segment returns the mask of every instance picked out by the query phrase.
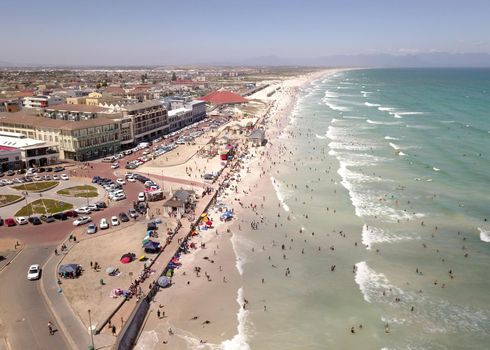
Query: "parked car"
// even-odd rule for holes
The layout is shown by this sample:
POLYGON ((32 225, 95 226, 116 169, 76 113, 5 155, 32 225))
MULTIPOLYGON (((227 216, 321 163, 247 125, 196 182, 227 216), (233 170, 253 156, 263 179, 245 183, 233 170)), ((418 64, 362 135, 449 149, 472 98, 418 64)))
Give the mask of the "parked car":
POLYGON ((55 172, 60 172, 65 170, 65 168, 60 166, 58 167, 56 167, 52 170, 55 172))
POLYGON ((126 195, 123 193, 119 193, 121 194, 118 194, 111 198, 115 201, 118 201, 126 199, 126 195))
POLYGON ((35 225, 39 225, 42 224, 42 223, 39 217, 35 216, 32 216, 28 218, 28 220, 31 224, 35 225))
POLYGON ((118 226, 120 224, 119 220, 117 216, 112 216, 111 219, 111 225, 114 226, 118 226))
POLYGON ((52 178, 54 180, 58 180, 56 181, 60 180, 60 177, 57 175, 53 175, 52 178))
POLYGON ((36 280, 40 278, 40 271, 41 273, 40 265, 36 264, 32 265, 31 265, 28 270, 27 277, 28 280, 36 280))
POLYGON ((113 163, 111 166, 112 169, 116 169, 119 168, 119 164, 117 163, 113 163))
POLYGON ((107 206, 105 202, 96 202, 95 205, 100 209, 107 208, 107 206))
POLYGON ((60 220, 62 221, 67 220, 67 215, 65 213, 61 212, 57 213, 56 212, 53 216, 55 219, 60 220))
POLYGON ((7 176, 11 176, 15 174, 16 173, 12 170, 8 170, 6 173, 7 176))
POLYGON ((28 220, 24 217, 20 216, 22 217, 15 217, 15 221, 20 225, 24 225, 28 223, 28 220))
POLYGON ((42 215, 41 214, 40 219, 43 221, 47 223, 50 223, 55 221, 55 218, 51 215, 42 215))
POLYGON ((86 207, 91 211, 98 211, 101 209, 95 204, 90 204, 86 207))
POLYGON ((108 219, 102 218, 99 225, 100 229, 105 229, 109 228, 109 224, 107 220, 108 219))
POLYGON ((134 177, 130 176, 132 177, 128 177, 127 180, 129 182, 135 182, 136 181, 134 177))
POLYGON ((137 218, 139 216, 135 209, 132 208, 128 210, 129 216, 132 218, 137 218))
POLYGON ((145 201, 145 197, 146 199, 144 192, 140 192, 138 195, 138 201, 145 201))
POLYGON ((97 232, 97 227, 94 223, 90 223, 87 227, 87 234, 93 234, 97 232))
POLYGON ((119 177, 116 181, 117 184, 121 185, 125 185, 127 183, 123 180, 125 179, 120 178, 119 177))
POLYGON ((74 210, 68 210, 63 213, 68 217, 77 217, 78 215, 78 213, 74 210))
POLYGON ((16 226, 16 220, 15 222, 14 218, 9 218, 5 219, 5 225, 8 227, 16 226))
POLYGON ((120 214, 119 212, 119 217, 122 222, 128 222, 130 220, 126 213, 122 212, 120 214))
POLYGON ((82 216, 73 221, 73 225, 76 226, 82 225, 87 223, 91 221, 91 217, 87 216, 82 216))
POLYGON ((68 180, 69 180, 69 179, 68 175, 64 174, 61 174, 60 178, 62 179, 60 180, 66 180, 64 181, 68 180))
POLYGON ((75 209, 75 211, 79 214, 89 214, 91 211, 89 207, 83 207, 75 209))

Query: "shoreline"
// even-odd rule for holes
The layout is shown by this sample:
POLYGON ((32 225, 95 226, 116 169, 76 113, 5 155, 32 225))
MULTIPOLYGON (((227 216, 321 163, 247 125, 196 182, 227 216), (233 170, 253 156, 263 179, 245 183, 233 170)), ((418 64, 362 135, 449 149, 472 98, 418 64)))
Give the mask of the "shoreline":
POLYGON ((281 88, 280 95, 276 93, 269 105, 268 115, 264 116, 262 123, 266 123, 266 134, 269 141, 266 147, 249 151, 245 156, 247 164, 243 164, 239 184, 239 193, 228 190, 217 200, 230 203, 234 207, 235 219, 230 223, 221 223, 214 229, 212 234, 206 233, 193 240, 199 244, 204 243, 207 247, 182 256, 182 267, 176 271, 173 280, 176 286, 157 295, 148 322, 139 339, 136 349, 151 349, 170 348, 175 349, 198 348, 249 349, 247 342, 247 334, 251 325, 248 325, 242 278, 244 260, 239 255, 236 241, 242 238, 241 224, 246 216, 245 209, 238 205, 249 193, 252 187, 256 188, 265 181, 270 181, 268 176, 259 175, 259 170, 267 160, 266 154, 272 149, 276 139, 290 122, 298 101, 298 94, 300 89, 315 80, 344 70, 331 69, 285 80, 278 84, 281 88), (194 266, 201 265, 206 261, 204 272, 210 276, 210 283, 202 275, 198 277, 193 272, 194 266), (156 319, 156 308, 163 305, 159 310, 165 310, 165 319, 156 319), (209 264, 203 257, 216 259, 216 264, 209 264), (173 336, 167 336, 168 328, 172 328, 173 336), (211 323, 202 325, 207 319, 211 323), (234 198, 227 198, 232 194, 234 198))

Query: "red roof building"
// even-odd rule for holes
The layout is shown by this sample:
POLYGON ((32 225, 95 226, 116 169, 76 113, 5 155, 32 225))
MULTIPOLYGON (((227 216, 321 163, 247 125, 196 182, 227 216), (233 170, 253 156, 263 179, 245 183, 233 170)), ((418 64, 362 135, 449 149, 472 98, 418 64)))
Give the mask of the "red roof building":
POLYGON ((211 93, 198 99, 214 105, 231 104, 235 104, 248 103, 249 101, 241 96, 232 92, 228 91, 215 91, 211 93))

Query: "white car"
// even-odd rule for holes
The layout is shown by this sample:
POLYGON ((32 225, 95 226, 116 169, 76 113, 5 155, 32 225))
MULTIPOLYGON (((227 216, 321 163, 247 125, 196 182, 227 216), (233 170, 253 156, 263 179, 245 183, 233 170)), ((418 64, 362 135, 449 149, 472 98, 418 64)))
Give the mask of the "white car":
POLYGON ((145 201, 146 198, 144 192, 140 192, 138 195, 138 201, 142 202, 145 201))
POLYGON ((34 264, 30 266, 28 270, 27 277, 28 280, 35 280, 39 279, 41 268, 40 270, 40 265, 36 264, 34 264))
POLYGON ((111 198, 115 201, 118 201, 126 199, 126 195, 124 193, 120 193, 118 194, 117 194, 111 198))
POLYGON ((24 217, 15 217, 15 221, 16 221, 18 225, 23 225, 28 223, 28 220, 24 217))
POLYGON ((120 224, 119 220, 117 216, 112 216, 111 219, 111 225, 114 226, 118 226, 120 224))
POLYGON ((76 226, 82 225, 87 223, 91 221, 91 217, 87 216, 82 216, 73 221, 73 225, 76 226))
POLYGON ((116 184, 117 183, 120 185, 124 185, 127 183, 123 180, 125 179, 119 178, 116 180, 116 184))
POLYGON ((88 207, 80 207, 82 208, 78 208, 74 210, 79 214, 87 214, 91 213, 91 209, 88 207))
POLYGON ((138 216, 138 214, 135 209, 132 208, 128 210, 129 216, 132 218, 137 218, 138 216))
POLYGON ((106 218, 102 218, 99 225, 100 229, 105 229, 109 228, 109 226, 108 222, 106 218))
POLYGON ((116 169, 119 168, 119 164, 117 163, 113 163, 111 166, 112 169, 116 169))
POLYGON ((136 179, 133 177, 128 177, 127 180, 129 182, 136 182, 136 179))
POLYGON ((85 208, 88 208, 91 212, 95 211, 99 211, 101 209, 95 204, 90 204, 85 208))
POLYGON ((57 175, 53 175, 52 179, 55 180, 60 180, 60 177, 57 175))
POLYGON ((69 177, 65 174, 63 174, 59 177, 63 180, 69 180, 69 177))

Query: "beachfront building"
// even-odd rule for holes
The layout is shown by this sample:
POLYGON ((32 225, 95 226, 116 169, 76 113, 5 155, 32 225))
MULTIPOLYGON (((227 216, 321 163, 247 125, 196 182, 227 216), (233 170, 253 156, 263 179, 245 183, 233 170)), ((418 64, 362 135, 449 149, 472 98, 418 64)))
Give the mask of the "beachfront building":
POLYGON ((211 93, 202 97, 198 98, 198 100, 204 101, 209 104, 214 105, 227 105, 247 103, 250 101, 235 93, 228 91, 219 91, 219 90, 211 93))
POLYGON ((144 141, 148 141, 167 134, 169 130, 167 110, 161 102, 157 100, 151 100, 143 102, 128 105, 120 109, 122 113, 121 121, 123 138, 122 142, 123 146, 130 147, 144 141))
POLYGON ((247 137, 249 141, 252 145, 253 146, 257 147, 262 146, 266 143, 265 132, 263 129, 255 129, 247 137))
POLYGON ((0 132, 3 131, 23 134, 27 137, 33 139, 47 142, 58 145, 59 155, 59 159, 69 159, 83 161, 99 158, 116 153, 120 148, 120 121, 116 119, 112 119, 100 116, 93 118, 78 121, 61 119, 49 118, 27 114, 23 112, 5 113, 0 114, 0 132))
POLYGON ((26 108, 43 108, 60 104, 64 103, 64 100, 62 98, 55 96, 49 96, 41 95, 39 96, 32 96, 24 97, 23 100, 22 105, 26 108))
POLYGON ((170 110, 168 113, 169 130, 172 132, 199 121, 206 117, 206 103, 203 101, 197 101, 191 101, 187 103, 182 107, 170 110))
POLYGON ((23 134, 10 132, 0 131, 0 149, 12 152, 8 160, 4 159, 2 167, 13 170, 23 168, 51 165, 59 163, 59 156, 58 145, 52 142, 38 140, 30 138, 23 134))
POLYGON ((74 121, 79 121, 93 119, 98 117, 104 114, 109 113, 109 109, 97 106, 90 105, 68 104, 60 104, 55 106, 45 108, 41 115, 44 117, 54 119, 74 121))
POLYGON ((22 163, 20 159, 21 158, 21 154, 20 150, 13 147, 5 146, 0 145, 0 172, 5 172, 9 170, 16 170, 22 168, 22 163))
POLYGON ((169 217, 175 217, 179 219, 183 217, 184 214, 190 210, 195 207, 196 195, 195 191, 191 190, 186 190, 180 189, 173 194, 170 199, 166 201, 163 205, 164 211, 169 217))

